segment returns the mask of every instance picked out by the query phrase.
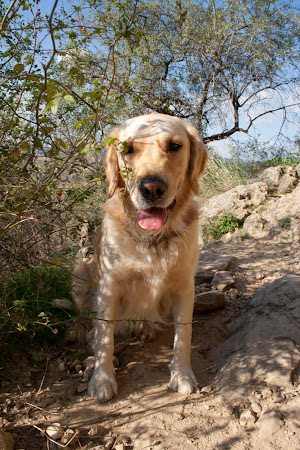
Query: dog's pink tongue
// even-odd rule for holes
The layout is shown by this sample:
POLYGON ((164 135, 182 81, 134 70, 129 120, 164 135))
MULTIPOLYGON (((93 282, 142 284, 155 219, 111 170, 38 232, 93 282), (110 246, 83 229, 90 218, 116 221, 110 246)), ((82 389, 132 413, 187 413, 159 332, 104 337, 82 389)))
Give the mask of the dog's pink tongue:
POLYGON ((154 207, 146 210, 138 210, 137 213, 137 217, 138 223, 140 227, 147 230, 156 231, 160 229, 163 225, 166 219, 167 215, 167 209, 165 208, 158 208, 154 207))

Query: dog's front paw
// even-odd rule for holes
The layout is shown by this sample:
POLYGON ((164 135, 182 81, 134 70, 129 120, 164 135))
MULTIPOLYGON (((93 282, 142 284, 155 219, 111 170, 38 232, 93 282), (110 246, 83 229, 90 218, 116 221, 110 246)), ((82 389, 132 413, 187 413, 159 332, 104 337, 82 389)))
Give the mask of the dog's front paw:
POLYGON ((174 370, 172 371, 171 372, 171 377, 169 385, 169 389, 170 388, 174 390, 177 390, 179 394, 187 395, 191 394, 197 386, 197 382, 192 370, 188 370, 182 371, 178 370, 174 370))
POLYGON ((114 374, 110 375, 99 368, 100 369, 95 369, 94 373, 90 381, 88 390, 89 394, 97 400, 103 403, 109 401, 112 397, 118 393, 117 385, 114 374))

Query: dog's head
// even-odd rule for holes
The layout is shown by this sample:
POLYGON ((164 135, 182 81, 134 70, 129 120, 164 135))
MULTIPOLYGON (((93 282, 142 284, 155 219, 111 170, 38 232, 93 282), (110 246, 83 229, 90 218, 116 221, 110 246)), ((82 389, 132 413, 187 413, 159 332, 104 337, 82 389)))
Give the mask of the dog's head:
POLYGON ((118 190, 124 190, 125 201, 131 203, 135 210, 138 223, 141 228, 156 231, 160 229, 167 220, 169 214, 190 198, 191 193, 199 194, 198 180, 205 167, 207 159, 207 152, 198 132, 193 125, 178 118, 157 113, 153 113, 128 120, 110 135, 116 139, 108 149, 106 157, 106 174, 109 182, 108 197, 112 197, 118 190))

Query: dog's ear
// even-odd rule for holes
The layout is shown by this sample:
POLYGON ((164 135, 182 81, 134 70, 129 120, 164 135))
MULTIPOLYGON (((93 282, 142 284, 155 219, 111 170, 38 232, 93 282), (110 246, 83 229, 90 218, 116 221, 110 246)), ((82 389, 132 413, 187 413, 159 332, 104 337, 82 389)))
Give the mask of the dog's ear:
POLYGON ((106 152, 105 161, 105 170, 109 185, 108 186, 108 198, 110 198, 114 195, 118 188, 122 188, 124 184, 121 177, 120 173, 120 169, 117 150, 119 133, 118 130, 114 130, 110 135, 110 138, 115 138, 115 140, 108 148, 106 152))
POLYGON ((190 143, 190 156, 189 169, 188 173, 190 181, 191 187, 195 195, 199 195, 200 191, 198 181, 200 176, 204 171, 208 157, 208 153, 199 133, 195 127, 191 123, 187 123, 186 126, 188 132, 190 143))

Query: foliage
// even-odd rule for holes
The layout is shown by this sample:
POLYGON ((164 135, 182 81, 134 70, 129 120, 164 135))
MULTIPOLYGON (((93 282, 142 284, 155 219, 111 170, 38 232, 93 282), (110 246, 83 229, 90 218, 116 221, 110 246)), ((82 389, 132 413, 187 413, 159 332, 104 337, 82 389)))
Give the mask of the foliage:
POLYGON ((206 199, 212 196, 226 191, 238 185, 246 184, 254 174, 254 167, 251 163, 247 163, 233 159, 225 159, 215 153, 210 153, 208 164, 204 175, 201 181, 201 198, 206 199))
POLYGON ((54 265, 51 266, 43 264, 43 265, 22 271, 9 276, 6 281, 1 287, 0 292, 0 351, 3 355, 13 346, 17 344, 20 348, 38 338, 39 346, 52 342, 63 336, 63 332, 69 319, 73 314, 72 308, 66 309, 60 305, 64 303, 55 299, 70 299, 70 276, 69 272, 62 268, 54 265))
POLYGON ((271 158, 270 160, 264 161, 264 165, 265 167, 284 166, 289 166, 296 165, 300 163, 300 156, 298 155, 289 155, 291 156, 285 158, 277 157, 271 158))
POLYGON ((241 223, 238 218, 231 214, 225 214, 215 218, 207 224, 202 225, 203 236, 206 243, 212 240, 218 240, 222 235, 230 232, 231 233, 241 226, 241 223))

